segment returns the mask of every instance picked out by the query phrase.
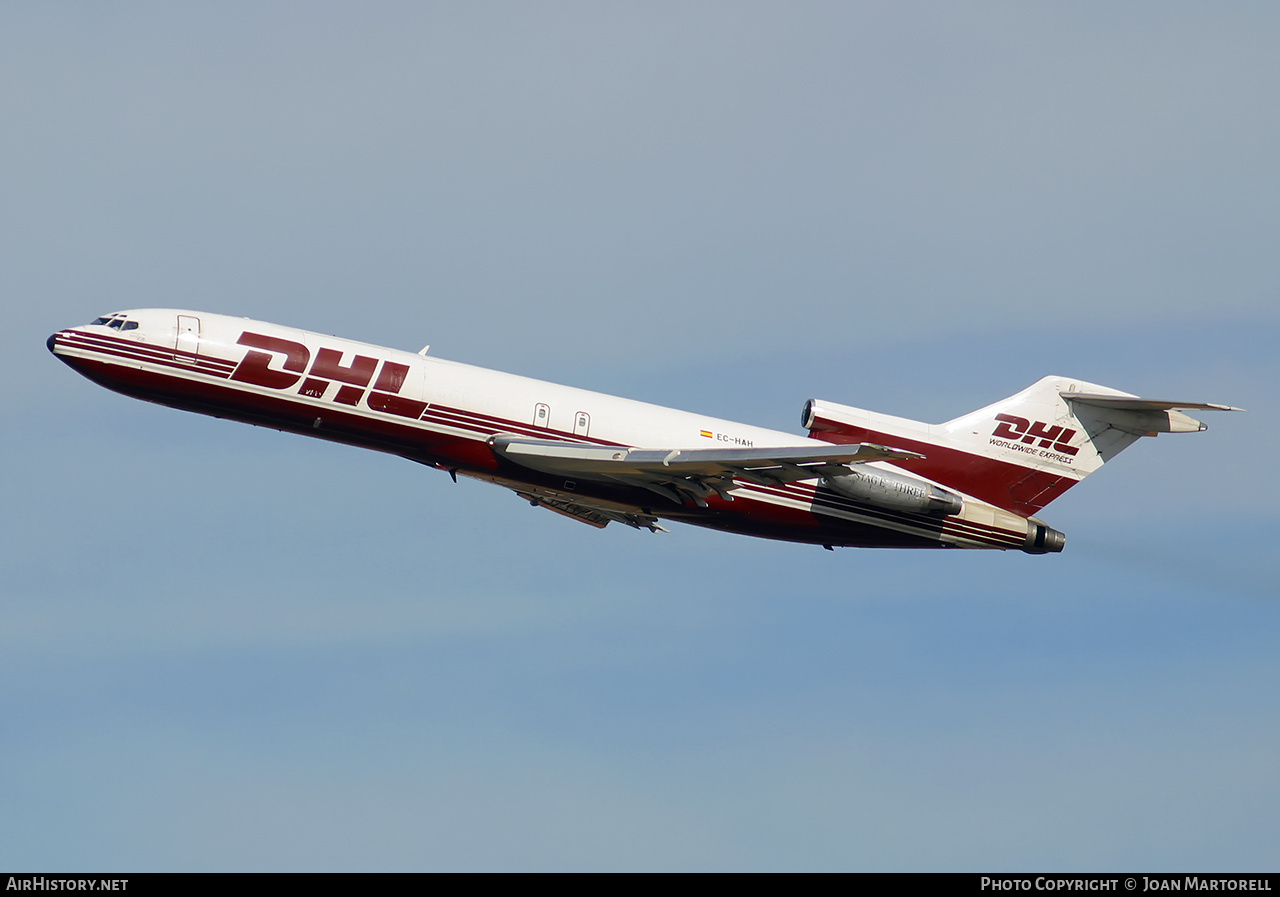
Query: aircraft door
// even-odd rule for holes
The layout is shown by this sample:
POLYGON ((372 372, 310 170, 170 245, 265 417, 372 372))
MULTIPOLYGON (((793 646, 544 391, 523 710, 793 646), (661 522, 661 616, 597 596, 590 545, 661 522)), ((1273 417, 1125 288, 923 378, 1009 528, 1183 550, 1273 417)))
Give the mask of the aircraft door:
POLYGON ((575 414, 573 430, 574 435, 584 437, 588 435, 590 424, 590 414, 580 411, 575 414))
POLYGON ((200 323, 197 317, 179 315, 177 319, 177 328, 175 344, 175 360, 184 360, 194 363, 198 354, 200 335, 200 323))
POLYGON ((535 408, 533 422, 534 426, 545 428, 550 428, 550 410, 549 405, 542 403, 536 403, 535 408))

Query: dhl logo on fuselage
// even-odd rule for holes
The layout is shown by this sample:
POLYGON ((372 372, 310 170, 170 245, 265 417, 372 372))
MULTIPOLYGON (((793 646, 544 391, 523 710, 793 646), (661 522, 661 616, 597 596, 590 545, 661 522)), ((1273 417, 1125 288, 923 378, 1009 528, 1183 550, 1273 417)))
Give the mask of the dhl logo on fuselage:
POLYGON ((332 381, 342 384, 334 397, 335 402, 351 406, 357 406, 372 381, 372 391, 368 392, 367 406, 373 410, 416 419, 426 410, 427 403, 398 396, 410 369, 409 365, 385 360, 378 371, 379 358, 355 354, 350 364, 342 364, 342 351, 320 347, 313 362, 309 348, 299 342, 246 331, 242 333, 236 343, 250 348, 229 379, 274 389, 289 389, 302 380, 298 394, 321 399, 332 381), (285 356, 280 369, 271 367, 274 356, 270 352, 285 356))

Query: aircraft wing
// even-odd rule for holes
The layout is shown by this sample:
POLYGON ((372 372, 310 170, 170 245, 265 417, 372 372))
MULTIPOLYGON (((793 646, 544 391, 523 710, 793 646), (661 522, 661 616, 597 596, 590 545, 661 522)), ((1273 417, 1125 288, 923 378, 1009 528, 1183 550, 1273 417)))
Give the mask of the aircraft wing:
POLYGON ((643 487, 682 505, 687 497, 704 507, 706 498, 714 493, 730 501, 735 478, 760 485, 778 485, 792 481, 849 473, 848 465, 887 460, 901 460, 924 457, 920 454, 868 443, 837 445, 808 445, 761 448, 648 449, 608 446, 500 435, 490 438, 489 445, 499 457, 540 472, 592 480, 610 480, 643 487))

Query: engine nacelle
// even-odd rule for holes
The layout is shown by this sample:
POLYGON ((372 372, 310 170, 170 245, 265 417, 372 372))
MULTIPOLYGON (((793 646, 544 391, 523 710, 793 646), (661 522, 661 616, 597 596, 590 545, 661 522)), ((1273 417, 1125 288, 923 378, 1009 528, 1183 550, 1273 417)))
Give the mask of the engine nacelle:
POLYGON ((1028 522, 1028 532, 1026 542, 1022 549, 1025 553, 1034 554, 1059 553, 1063 550, 1066 538, 1064 534, 1032 518, 1028 522))
POLYGON ((876 468, 857 466, 848 474, 823 478, 823 483, 834 491, 849 498, 889 510, 943 517, 960 513, 963 507, 963 500, 959 495, 913 477, 876 468))

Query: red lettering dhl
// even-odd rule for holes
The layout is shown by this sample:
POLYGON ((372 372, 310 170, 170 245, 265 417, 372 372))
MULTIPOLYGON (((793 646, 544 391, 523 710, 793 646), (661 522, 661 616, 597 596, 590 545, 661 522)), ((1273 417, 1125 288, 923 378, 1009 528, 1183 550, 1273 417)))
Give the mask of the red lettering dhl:
POLYGON ((319 348, 309 370, 310 353, 305 345, 291 340, 244 331, 236 342, 250 348, 233 373, 231 379, 275 389, 283 389, 294 386, 306 370, 307 376, 299 389, 299 394, 312 398, 323 398, 332 380, 343 383, 332 401, 354 407, 358 405, 377 370, 378 376, 367 399, 367 406, 375 411, 416 419, 426 410, 428 403, 398 395, 409 374, 409 365, 385 360, 378 371, 378 358, 355 354, 349 363, 343 364, 342 352, 329 348, 319 348), (277 356, 283 356, 277 367, 277 356))
POLYGON ((1073 429, 1067 429, 1060 425, 1051 426, 1040 421, 1033 421, 1012 415, 997 414, 995 419, 999 422, 992 433, 993 436, 1014 441, 1020 441, 1028 446, 1033 445, 1039 440, 1039 448, 1052 448, 1061 453, 1073 456, 1078 453, 1078 448, 1069 444, 1077 431, 1073 429))
POLYGON ((290 387, 298 381, 310 358, 310 354, 305 345, 290 340, 244 331, 236 342, 251 348, 233 372, 230 379, 267 387, 279 389, 290 387), (285 355, 282 365, 283 370, 271 368, 275 355, 285 355))

